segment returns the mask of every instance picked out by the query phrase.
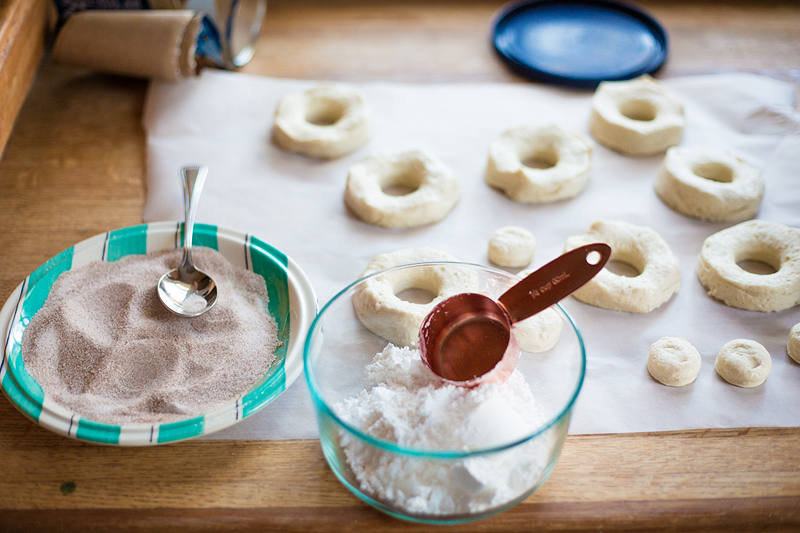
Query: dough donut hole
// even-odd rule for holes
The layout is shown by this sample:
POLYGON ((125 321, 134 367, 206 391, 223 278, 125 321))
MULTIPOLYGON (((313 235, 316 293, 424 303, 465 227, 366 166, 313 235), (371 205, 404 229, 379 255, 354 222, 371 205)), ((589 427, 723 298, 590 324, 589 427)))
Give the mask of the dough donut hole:
POLYGON ((800 363, 800 323, 798 323, 790 330, 790 334, 789 339, 787 345, 787 353, 795 362, 800 363))
POLYGON ((647 368, 652 377, 664 385, 676 387, 684 386, 696 380, 701 367, 702 359, 696 348, 685 339, 678 337, 663 337, 651 345, 647 360, 647 368))
POLYGON ((558 163, 560 159, 559 155, 553 145, 546 145, 548 146, 534 147, 530 153, 523 153, 520 155, 520 159, 523 166, 533 169, 543 170, 555 167, 558 163))
MULTIPOLYGON (((466 292, 475 292, 478 288, 478 279, 476 271, 441 265, 426 265, 410 269, 401 269, 385 273, 366 279, 354 293, 352 299, 356 314, 363 325, 372 332, 397 346, 418 347, 419 326, 437 303, 451 296, 466 292), (416 289, 432 294, 434 299, 425 303, 418 303, 405 300, 398 295, 410 289, 416 289)), ((377 255, 367 266, 360 278, 388 268, 415 263, 441 261, 457 261, 451 254, 431 248, 413 248, 377 255)))
POLYGON ((626 81, 611 81, 601 82, 591 100, 590 132, 595 139, 606 147, 626 155, 635 156, 647 156, 664 152, 667 148, 679 144, 683 135, 684 121, 683 107, 680 101, 659 83, 649 76, 645 75, 635 79, 626 81))
POLYGON ((433 156, 421 150, 380 152, 369 155, 351 167, 348 176, 345 193, 345 203, 358 218, 367 223, 388 228, 402 228, 422 226, 440 221, 453 209, 460 197, 460 186, 452 170, 433 156), (392 194, 397 192, 408 194, 392 194))
POLYGON ((762 345, 755 341, 747 339, 736 339, 725 344, 720 350, 715 361, 715 367, 720 376, 729 383, 744 388, 750 388, 763 384, 771 369, 771 358, 768 352, 762 345))
POLYGON ((306 104, 306 109, 304 119, 310 124, 321 126, 332 126, 341 120, 345 115, 348 108, 343 101, 337 99, 321 98, 309 98, 306 104))
POLYGON ((534 236, 529 231, 524 228, 513 226, 507 226, 498 229, 492 235, 489 240, 488 249, 488 257, 491 262, 502 267, 525 267, 532 261, 536 243, 534 236))
POLYGON ((752 218, 757 214, 764 194, 764 181, 759 171, 723 150, 710 148, 704 149, 673 147, 668 149, 655 183, 655 189, 660 199, 669 207, 677 212, 690 217, 717 222, 738 222, 752 218))
POLYGON ((592 159, 591 145, 579 134, 569 132, 553 124, 541 126, 522 126, 506 130, 491 144, 484 178, 488 185, 498 189, 513 200, 525 203, 550 203, 575 197, 585 189, 590 175, 592 159))
MULTIPOLYGON (((552 308, 548 308, 530 317, 514 324, 514 333, 518 341, 521 350, 530 353, 538 353, 550 350, 558 342, 563 326, 563 321, 560 315, 552 308)), ((521 279, 531 274, 534 270, 530 269, 519 272, 517 276, 521 279)))
POLYGON ((572 295, 580 301, 601 308, 632 313, 648 313, 666 302, 678 291, 681 281, 678 259, 664 239, 653 229, 618 221, 601 220, 592 224, 586 234, 568 238, 565 245, 565 253, 586 244, 601 242, 608 244, 612 249, 609 263, 598 274, 572 295), (614 263, 623 263, 635 269, 638 274, 632 277, 612 272, 609 267, 614 263))
POLYGON ((764 312, 779 311, 790 308, 800 303, 800 230, 777 223, 759 220, 751 220, 728 228, 709 236, 703 243, 697 263, 698 278, 710 296, 729 306, 747 310, 764 312), (764 263, 774 272, 762 274, 749 271, 741 267, 747 262, 764 263))
POLYGON ((338 158, 353 152, 368 142, 371 132, 369 113, 363 96, 357 91, 340 85, 330 84, 321 84, 302 92, 288 94, 281 99, 276 108, 273 129, 273 140, 275 144, 285 150, 323 159, 338 158))
POLYGON ((634 100, 630 100, 622 101, 619 106, 619 112, 625 117, 635 121, 648 122, 654 120, 659 112, 653 102, 646 100, 636 99, 634 100))

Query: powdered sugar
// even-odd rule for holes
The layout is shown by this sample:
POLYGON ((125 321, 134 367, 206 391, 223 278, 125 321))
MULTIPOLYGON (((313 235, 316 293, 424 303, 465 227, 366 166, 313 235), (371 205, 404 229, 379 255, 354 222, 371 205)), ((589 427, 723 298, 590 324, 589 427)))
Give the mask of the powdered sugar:
MULTIPOLYGON (((437 450, 473 450, 509 444, 521 440, 542 424, 543 417, 522 374, 516 370, 503 385, 485 384, 470 390, 443 383, 422 363, 418 351, 389 345, 365 368, 365 390, 336 404, 333 409, 341 418, 370 435, 416 449, 437 450)), ((378 449, 342 431, 340 440, 347 460, 363 490, 378 500, 396 505, 411 513, 430 514, 472 513, 503 505, 523 496, 539 482, 548 464, 556 436, 551 431, 504 451, 452 460, 432 460, 378 449)))
POLYGON ((135 422, 158 423, 187 418, 204 413, 242 394, 263 377, 275 360, 274 352, 278 345, 276 323, 266 310, 268 295, 263 277, 241 268, 235 267, 216 251, 201 247, 194 250, 195 261, 216 280, 219 290, 216 306, 204 315, 191 319, 172 315, 157 298, 156 285, 160 276, 177 265, 182 251, 174 250, 126 257, 114 262, 95 262, 64 273, 57 279, 44 305, 34 316, 23 335, 22 354, 26 369, 54 401, 90 419, 115 424, 135 422))

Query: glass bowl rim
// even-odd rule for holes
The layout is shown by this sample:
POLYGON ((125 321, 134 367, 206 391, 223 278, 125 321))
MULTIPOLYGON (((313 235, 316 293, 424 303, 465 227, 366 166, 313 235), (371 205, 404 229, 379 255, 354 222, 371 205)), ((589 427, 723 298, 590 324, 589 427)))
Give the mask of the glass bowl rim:
POLYGON ((321 321, 330 307, 358 284, 387 272, 427 266, 458 266, 475 268, 505 277, 517 276, 501 269, 476 263, 456 261, 425 261, 398 265, 386 268, 355 280, 337 293, 320 309, 308 330, 303 349, 303 372, 313 401, 319 410, 329 416, 350 433, 374 446, 390 452, 411 456, 435 459, 457 459, 492 454, 513 448, 519 445, 532 440, 552 427, 570 413, 584 382, 586 370, 586 356, 585 345, 581 334, 571 315, 558 303, 554 304, 566 318, 576 336, 580 348, 581 364, 579 379, 569 399, 557 414, 538 426, 532 433, 514 441, 497 446, 462 450, 413 448, 375 437, 366 433, 339 417, 325 401, 310 369, 310 351, 312 344, 312 338, 322 326, 321 321))

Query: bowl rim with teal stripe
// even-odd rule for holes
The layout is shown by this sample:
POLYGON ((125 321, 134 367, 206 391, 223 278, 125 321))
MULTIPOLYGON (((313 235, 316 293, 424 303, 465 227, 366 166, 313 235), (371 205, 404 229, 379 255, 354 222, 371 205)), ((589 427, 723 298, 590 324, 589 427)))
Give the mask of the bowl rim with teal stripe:
POLYGON ((11 403, 27 417, 53 432, 79 440, 110 445, 143 446, 174 442, 212 433, 232 425, 260 410, 274 400, 300 376, 303 366, 303 339, 317 313, 317 301, 311 283, 296 263, 282 252, 254 236, 212 225, 195 224, 193 246, 204 246, 217 250, 233 264, 257 273, 265 279, 269 297, 269 311, 278 324, 278 336, 282 344, 276 352, 277 360, 261 380, 243 394, 205 414, 176 422, 157 424, 146 423, 115 425, 97 422, 79 415, 53 401, 25 370, 21 349, 22 336, 33 315, 42 307, 56 278, 63 272, 99 260, 112 262, 126 256, 183 247, 183 224, 179 222, 156 222, 113 230, 82 241, 46 261, 17 286, 0 311, 0 324, 4 325, 5 342, 3 356, 0 360, 0 388, 11 403))

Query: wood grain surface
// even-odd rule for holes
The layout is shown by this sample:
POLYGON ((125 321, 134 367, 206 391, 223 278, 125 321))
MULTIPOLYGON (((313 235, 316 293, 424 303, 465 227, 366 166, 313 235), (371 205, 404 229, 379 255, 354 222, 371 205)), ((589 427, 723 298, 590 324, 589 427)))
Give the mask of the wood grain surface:
MULTIPOLYGON (((26 419, 5 399, 0 400, 0 531, 417 531, 429 528, 392 519, 363 504, 339 483, 325 462, 318 441, 195 441, 152 448, 117 448, 85 444, 52 434, 26 419)), ((625 435, 569 436, 556 469, 542 488, 523 503, 493 518, 445 529, 449 531, 800 531, 800 428, 768 428, 625 435)), ((0 297, 4 301, 25 276, 53 255, 83 239, 107 230, 140 223, 145 191, 145 137, 141 123, 147 81, 88 72, 44 61, 16 122, 0 166, 0 297)), ((503 3, 484 1, 308 1, 270 0, 265 26, 256 55, 243 72, 281 77, 351 81, 380 80, 419 82, 456 81, 524 82, 499 63, 488 41, 489 21, 503 3)), ((663 0, 639 2, 668 28, 672 54, 659 77, 736 70, 762 73, 799 84, 800 80, 800 6, 795 2, 688 2, 663 0)), ((787 399, 786 408, 796 408, 798 399, 787 399)))

